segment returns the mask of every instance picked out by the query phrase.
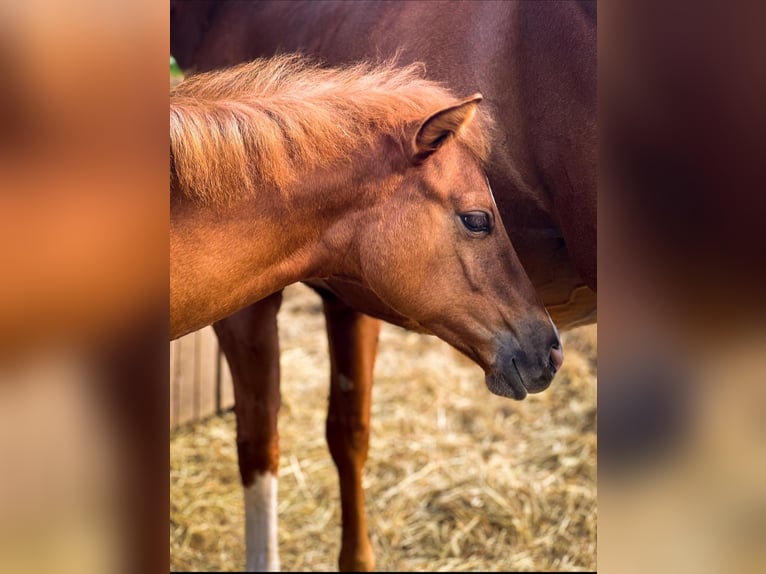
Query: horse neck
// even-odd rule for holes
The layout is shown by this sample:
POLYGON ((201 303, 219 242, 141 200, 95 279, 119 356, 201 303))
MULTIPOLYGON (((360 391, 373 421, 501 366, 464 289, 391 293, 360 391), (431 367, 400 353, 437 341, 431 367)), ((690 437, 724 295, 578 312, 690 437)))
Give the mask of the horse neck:
POLYGON ((210 324, 288 285, 302 280, 334 276, 357 277, 359 266, 353 250, 353 238, 360 214, 374 209, 384 195, 385 182, 393 177, 388 166, 374 158, 376 154, 365 153, 306 175, 280 189, 265 186, 256 194, 225 206, 207 207, 175 195, 171 208, 170 242, 171 334, 173 338, 210 324))
POLYGON ((355 235, 367 219, 383 205, 402 179, 406 161, 394 138, 383 135, 370 145, 363 145, 350 156, 301 176, 281 190, 280 196, 285 200, 279 208, 280 217, 292 228, 288 234, 277 233, 277 241, 286 246, 289 240, 301 242, 292 244, 292 252, 304 255, 303 264, 296 267, 290 279, 290 283, 311 278, 338 276, 361 280, 361 267, 356 251, 355 235))

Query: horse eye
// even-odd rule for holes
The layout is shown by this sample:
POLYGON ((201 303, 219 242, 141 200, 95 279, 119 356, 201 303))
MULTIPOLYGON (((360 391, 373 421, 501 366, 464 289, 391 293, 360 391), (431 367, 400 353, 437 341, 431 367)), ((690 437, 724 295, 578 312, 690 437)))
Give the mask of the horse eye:
POLYGON ((475 211, 466 213, 460 214, 460 218, 465 227, 470 231, 476 233, 489 233, 491 229, 490 215, 480 211, 475 211))

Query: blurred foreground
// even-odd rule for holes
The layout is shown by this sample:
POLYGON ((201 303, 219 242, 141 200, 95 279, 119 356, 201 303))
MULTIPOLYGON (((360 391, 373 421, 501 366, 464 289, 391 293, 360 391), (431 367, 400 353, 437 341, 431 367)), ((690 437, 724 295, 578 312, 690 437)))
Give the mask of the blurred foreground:
POLYGON ((167 469, 167 255, 168 251, 167 74, 168 12, 164 3, 30 0, 0 3, 0 327, 0 571, 18 573, 50 571, 86 573, 166 571, 167 469))

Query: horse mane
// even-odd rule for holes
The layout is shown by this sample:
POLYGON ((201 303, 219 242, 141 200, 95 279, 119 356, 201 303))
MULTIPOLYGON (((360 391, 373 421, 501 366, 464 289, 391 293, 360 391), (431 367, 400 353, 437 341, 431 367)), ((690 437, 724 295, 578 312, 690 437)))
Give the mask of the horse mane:
MULTIPOLYGON (((403 135, 406 127, 455 102, 457 98, 440 84, 424 79, 425 67, 421 63, 398 68, 392 61, 379 64, 361 63, 340 68, 324 68, 302 56, 292 54, 257 60, 219 71, 193 75, 170 90, 170 112, 171 194, 176 190, 189 199, 203 203, 220 204, 253 192, 265 183, 280 188, 312 169, 331 165, 383 133, 403 135)), ((457 136, 479 159, 486 160, 489 152, 489 115, 481 113, 457 136)))

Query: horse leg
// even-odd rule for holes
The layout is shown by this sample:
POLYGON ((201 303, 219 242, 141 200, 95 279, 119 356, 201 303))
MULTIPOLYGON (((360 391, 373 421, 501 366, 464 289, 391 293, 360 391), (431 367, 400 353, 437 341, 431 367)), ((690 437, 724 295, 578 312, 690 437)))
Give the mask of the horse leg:
POLYGON ((214 328, 231 370, 234 387, 238 458, 241 477, 244 489, 246 564, 246 571, 280 571, 277 532, 277 474, 279 458, 277 419, 281 401, 280 391, 279 344, 276 316, 282 302, 282 292, 280 291, 215 324, 214 328))
POLYGON ((368 534, 362 478, 362 474, 368 451, 372 378, 381 321, 352 310, 335 297, 323 297, 331 361, 331 382, 326 434, 328 445, 339 474, 342 511, 342 542, 339 560, 339 571, 374 571, 375 561, 368 534))

